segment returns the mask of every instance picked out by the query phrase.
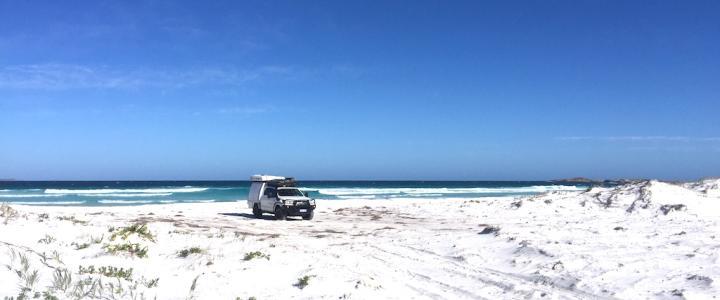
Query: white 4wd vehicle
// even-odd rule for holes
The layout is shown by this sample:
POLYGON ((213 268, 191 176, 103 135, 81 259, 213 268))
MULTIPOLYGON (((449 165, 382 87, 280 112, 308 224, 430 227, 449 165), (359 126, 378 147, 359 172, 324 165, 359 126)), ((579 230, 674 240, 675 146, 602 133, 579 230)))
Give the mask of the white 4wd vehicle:
POLYGON ((263 175, 255 175, 251 177, 251 186, 248 195, 247 205, 251 208, 255 217, 259 217, 265 212, 274 214, 277 220, 285 220, 287 216, 300 216, 306 220, 311 220, 314 216, 315 200, 310 198, 296 187, 295 179, 291 178, 263 175))

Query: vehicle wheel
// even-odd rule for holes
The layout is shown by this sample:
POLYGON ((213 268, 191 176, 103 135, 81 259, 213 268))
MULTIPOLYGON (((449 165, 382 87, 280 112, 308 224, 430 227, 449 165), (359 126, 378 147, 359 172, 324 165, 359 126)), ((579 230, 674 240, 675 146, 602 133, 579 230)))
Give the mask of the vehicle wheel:
POLYGON ((283 207, 277 206, 274 212, 276 220, 286 220, 287 215, 283 207))
POLYGON ((311 211, 307 214, 302 216, 303 219, 306 220, 312 220, 314 216, 314 211, 311 211))
POLYGON ((262 211, 260 209, 258 204, 254 204, 252 212, 253 214, 256 218, 260 218, 262 215, 262 211))

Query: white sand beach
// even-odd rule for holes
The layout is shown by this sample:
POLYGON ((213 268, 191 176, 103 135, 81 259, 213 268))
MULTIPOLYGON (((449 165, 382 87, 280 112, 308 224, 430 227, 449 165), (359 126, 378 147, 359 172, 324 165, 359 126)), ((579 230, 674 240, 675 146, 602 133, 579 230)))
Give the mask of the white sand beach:
POLYGON ((532 197, 418 200, 320 200, 314 221, 274 221, 270 215, 262 219, 254 218, 244 202, 179 204, 111 207, 4 206, 0 216, 0 297, 80 298, 127 299, 531 299, 717 299, 720 292, 720 179, 685 184, 643 181, 612 188, 594 188, 590 190, 552 192, 532 197))

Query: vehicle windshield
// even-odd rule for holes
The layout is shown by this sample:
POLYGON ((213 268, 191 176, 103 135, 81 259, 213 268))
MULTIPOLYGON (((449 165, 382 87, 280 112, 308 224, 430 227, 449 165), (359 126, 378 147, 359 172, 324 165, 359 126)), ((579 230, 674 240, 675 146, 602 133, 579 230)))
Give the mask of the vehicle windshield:
POLYGON ((296 189, 278 189, 278 195, 281 196, 304 196, 304 195, 300 190, 296 189))

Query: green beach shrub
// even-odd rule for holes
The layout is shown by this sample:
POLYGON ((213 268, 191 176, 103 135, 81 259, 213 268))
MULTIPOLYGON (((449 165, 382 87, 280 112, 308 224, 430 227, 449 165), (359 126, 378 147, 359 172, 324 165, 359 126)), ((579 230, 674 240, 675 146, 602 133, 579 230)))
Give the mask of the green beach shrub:
POLYGON ((18 212, 7 204, 8 203, 3 203, 0 207, 0 218, 4 218, 3 224, 7 225, 10 220, 17 217, 18 216, 18 212))
POLYGON ((151 279, 153 280, 148 280, 142 277, 141 282, 145 287, 149 288, 153 288, 158 286, 159 282, 159 278, 151 279))
POLYGON ((86 221, 77 219, 75 216, 71 216, 69 217, 65 216, 61 216, 56 218, 59 220, 64 221, 69 221, 73 223, 73 225, 79 224, 83 225, 87 225, 88 222, 86 221))
POLYGON ((102 266, 96 269, 94 265, 91 265, 87 267, 83 267, 82 264, 79 268, 78 274, 82 275, 87 274, 96 274, 111 278, 116 278, 123 279, 127 281, 132 281, 132 275, 133 269, 131 268, 127 269, 114 267, 115 266, 102 266))
POLYGON ((252 252, 246 253, 244 257, 244 260, 247 261, 257 258, 264 258, 268 260, 270 259, 270 256, 259 251, 254 251, 252 252))
POLYGON ((52 243, 57 240, 52 236, 46 234, 45 237, 38 240, 38 243, 41 243, 48 244, 52 243))
POLYGON ((137 223, 135 224, 121 228, 116 231, 112 229, 112 235, 110 236, 110 240, 113 241, 119 237, 123 240, 127 240, 129 236, 134 234, 143 239, 153 242, 155 242, 155 237, 149 230, 146 224, 141 224, 137 223))
POLYGON ((75 250, 80 250, 88 248, 90 245, 90 243, 84 243, 80 244, 76 242, 71 243, 75 248, 75 250))
POLYGON ((178 257, 182 258, 186 258, 187 257, 191 254, 201 254, 205 251, 198 247, 190 247, 192 248, 184 249, 178 251, 178 257))
POLYGON ((309 285, 309 282, 312 277, 316 277, 313 275, 306 275, 298 279, 298 282, 294 284, 294 286, 300 289, 303 289, 309 285))
POLYGON ((148 249, 147 247, 141 247, 141 245, 137 243, 126 243, 122 244, 108 244, 104 246, 107 252, 114 255, 123 252, 127 253, 132 256, 136 256, 140 258, 144 258, 147 257, 147 253, 148 249))

